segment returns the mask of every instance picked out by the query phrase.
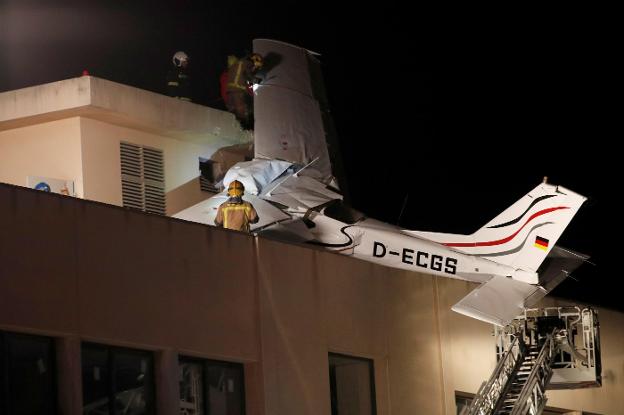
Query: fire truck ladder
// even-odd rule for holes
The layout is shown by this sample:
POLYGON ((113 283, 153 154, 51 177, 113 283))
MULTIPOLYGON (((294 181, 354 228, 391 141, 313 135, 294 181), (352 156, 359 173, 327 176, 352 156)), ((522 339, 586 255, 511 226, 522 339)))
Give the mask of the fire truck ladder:
POLYGON ((467 413, 469 415, 541 415, 546 403, 546 388, 552 376, 552 365, 561 340, 560 331, 556 329, 546 337, 541 346, 526 345, 520 335, 516 337, 498 363, 490 379, 481 386, 467 413))

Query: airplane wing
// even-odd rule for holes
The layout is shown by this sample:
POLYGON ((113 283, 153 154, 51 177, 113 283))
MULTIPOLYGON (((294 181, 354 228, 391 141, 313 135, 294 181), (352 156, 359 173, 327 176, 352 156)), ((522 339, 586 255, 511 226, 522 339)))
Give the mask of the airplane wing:
MULTIPOLYGON (((227 193, 223 192, 179 212, 173 216, 175 218, 214 226, 214 220, 216 216, 219 205, 228 199, 227 193)), ((259 218, 259 222, 251 225, 251 232, 274 223, 289 220, 290 216, 286 214, 281 210, 270 203, 254 195, 245 195, 244 199, 252 203, 258 214, 259 218)))
MULTIPOLYGON (((265 39, 254 39, 253 44, 254 52, 263 55, 265 63, 260 75, 263 81, 255 88, 254 107, 254 115, 255 119, 254 132, 255 158, 260 158, 285 160, 295 164, 304 165, 316 160, 303 174, 318 179, 324 183, 330 183, 337 174, 332 170, 341 169, 338 147, 334 134, 323 85, 318 54, 299 47, 278 41, 265 39)), ((344 191, 344 180, 340 181, 344 191)), ((334 180, 333 185, 337 186, 334 180)))
MULTIPOLYGON (((341 200, 342 196, 314 178, 301 175, 306 169, 298 169, 289 162, 277 160, 254 159, 248 162, 239 162, 225 174, 224 182, 228 183, 234 180, 242 182, 246 189, 244 199, 253 204, 259 214, 259 222, 252 225, 250 231, 278 237, 281 231, 285 239, 298 242, 317 239, 315 235, 309 231, 301 221, 304 217, 308 217, 314 209, 318 210, 336 200, 341 200)), ((218 206, 227 200, 227 192, 222 192, 208 199, 177 213, 174 217, 186 220, 213 225, 218 206)), ((335 234, 338 238, 344 237, 337 226, 335 234)), ((325 237, 327 227, 323 227, 325 237)))

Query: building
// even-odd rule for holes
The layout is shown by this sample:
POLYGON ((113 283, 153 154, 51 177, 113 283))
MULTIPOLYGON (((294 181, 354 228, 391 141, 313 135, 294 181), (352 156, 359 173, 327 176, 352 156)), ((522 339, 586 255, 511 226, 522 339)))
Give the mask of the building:
MULTIPOLYGON (((166 217, 210 195, 199 190, 199 161, 212 158, 217 149, 250 141, 228 114, 89 76, 0 94, 0 183, 0 224, 0 414, 36 413, 85 414, 115 413, 206 414, 206 404, 217 414, 456 414, 456 401, 477 391, 496 364, 491 326, 452 312, 450 307, 475 287, 471 283, 382 267, 311 247, 260 238, 166 217), (45 183, 75 197, 26 189, 45 183)), ((552 413, 624 414, 624 313, 600 308, 603 380, 601 388, 548 392, 552 413)), ((546 299, 551 304, 562 304, 564 300, 546 299)))

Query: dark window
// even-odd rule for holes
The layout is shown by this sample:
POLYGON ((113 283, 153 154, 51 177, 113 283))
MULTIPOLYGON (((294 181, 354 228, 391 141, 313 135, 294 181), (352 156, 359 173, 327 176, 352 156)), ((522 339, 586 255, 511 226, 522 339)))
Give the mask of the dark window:
POLYGON ((372 415, 376 414, 376 408, 373 360, 362 358, 330 353, 329 358, 330 390, 332 415, 345 415, 349 414, 372 415))
POLYGON ((119 414, 128 415, 146 415, 155 413, 154 394, 153 355, 149 352, 87 343, 82 345, 82 374, 83 396, 83 414, 88 415, 115 415, 119 414))
POLYGON ((467 414, 470 406, 474 397, 474 394, 465 393, 456 391, 455 395, 456 399, 456 415, 463 415, 467 414))
POLYGON ((180 407, 182 415, 245 415, 244 389, 244 370, 241 364, 183 357, 180 357, 180 407))
POLYGON ((54 345, 53 339, 45 337, 0 332, 0 414, 7 415, 56 414, 56 397, 54 345))

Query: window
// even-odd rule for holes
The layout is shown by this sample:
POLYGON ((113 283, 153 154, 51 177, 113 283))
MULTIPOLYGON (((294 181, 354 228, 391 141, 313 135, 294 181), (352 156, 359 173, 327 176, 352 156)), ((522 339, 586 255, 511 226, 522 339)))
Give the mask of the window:
POLYGON ((155 413, 154 393, 153 357, 150 352, 85 343, 82 348, 83 415, 146 415, 155 413))
POLYGON ((55 359, 53 339, 45 337, 0 332, 0 415, 56 414, 56 408, 55 359))
POLYGON ((166 211, 165 193, 163 152, 157 149, 121 142, 120 147, 122 190, 123 206, 138 209, 147 212, 165 215, 166 211))
POLYGON ((330 387, 331 399, 331 415, 349 415, 353 414, 364 415, 376 415, 376 408, 374 378, 374 370, 373 361, 369 359, 354 357, 332 353, 329 353, 329 360, 330 387))
POLYGON ((456 404, 456 415, 463 415, 467 414, 475 394, 471 394, 457 391, 455 392, 456 404))
POLYGON ((179 363, 180 373, 180 415, 244 415, 245 411, 244 392, 244 372, 241 364, 209 360, 180 357, 179 363))
POLYGON ((223 190, 221 181, 226 173, 222 171, 221 163, 208 159, 200 158, 199 157, 200 177, 200 187, 202 191, 217 193, 223 190))

